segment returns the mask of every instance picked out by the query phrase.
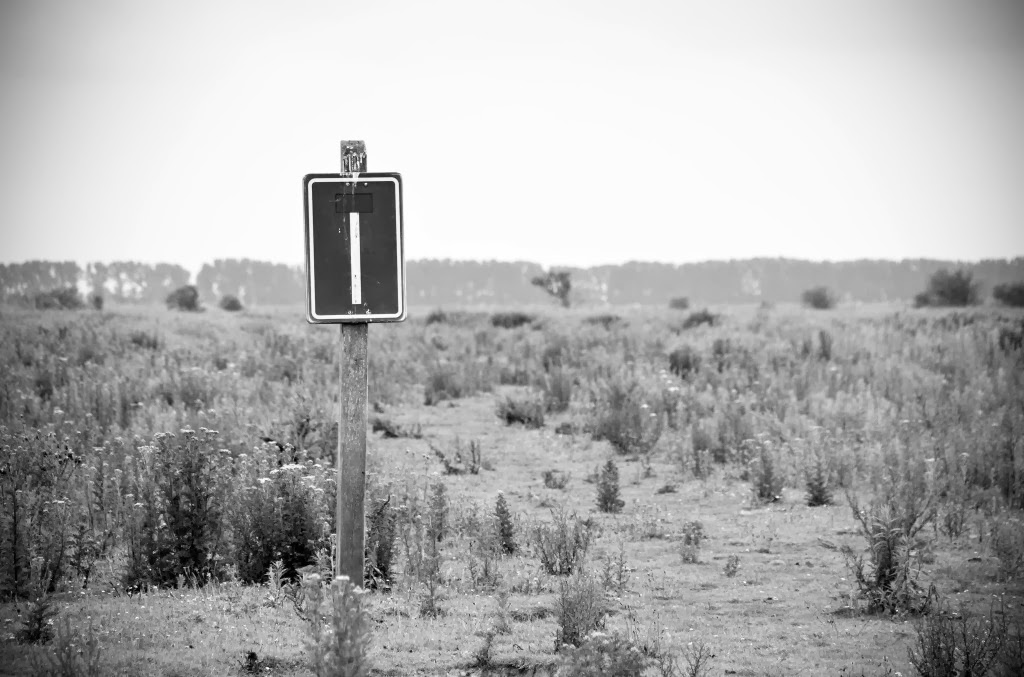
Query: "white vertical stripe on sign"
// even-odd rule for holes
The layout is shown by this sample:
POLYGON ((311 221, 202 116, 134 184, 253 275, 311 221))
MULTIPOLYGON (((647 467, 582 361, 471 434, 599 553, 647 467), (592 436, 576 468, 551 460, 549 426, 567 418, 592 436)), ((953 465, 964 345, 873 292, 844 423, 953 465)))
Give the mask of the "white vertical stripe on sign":
POLYGON ((360 216, 358 212, 352 212, 349 214, 350 226, 350 264, 352 279, 351 289, 352 305, 362 305, 361 286, 361 266, 360 243, 360 216))

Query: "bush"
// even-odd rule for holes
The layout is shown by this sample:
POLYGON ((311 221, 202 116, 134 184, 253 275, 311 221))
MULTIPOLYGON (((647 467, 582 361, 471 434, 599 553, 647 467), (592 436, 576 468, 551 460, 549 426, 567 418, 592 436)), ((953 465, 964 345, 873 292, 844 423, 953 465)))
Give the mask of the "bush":
POLYGON ((783 487, 783 478, 776 469, 772 449, 769 441, 765 439, 748 439, 743 442, 748 459, 750 458, 748 472, 750 477, 754 504, 780 501, 783 487))
POLYGON ((993 298, 1004 305, 1014 307, 1024 307, 1024 282, 1016 282, 996 285, 993 290, 993 298))
POLYGON ((104 297, 99 292, 95 292, 90 294, 88 298, 88 302, 93 309, 98 311, 102 311, 104 304, 104 297))
POLYGON ((425 319, 425 324, 428 325, 439 323, 443 324, 448 322, 448 314, 444 311, 440 309, 435 309, 428 314, 425 319))
POLYGON ((963 608, 958 614, 945 609, 940 609, 934 614, 930 615, 915 623, 916 641, 908 650, 908 660, 921 677, 972 675, 980 676, 989 674, 989 669, 995 666, 1008 636, 1007 622, 1004 614, 992 612, 987 619, 968 614, 963 608))
POLYGON ((604 620, 608 613, 608 604, 602 585, 592 577, 580 573, 574 577, 560 581, 556 610, 558 626, 555 642, 555 650, 559 651, 565 645, 579 647, 590 634, 604 626, 604 620))
POLYGON ((517 423, 522 423, 525 427, 534 429, 543 427, 545 404, 540 398, 536 397, 515 398, 507 397, 498 403, 496 413, 508 426, 517 423))
POLYGON ((810 507, 814 507, 832 505, 833 499, 830 484, 830 478, 826 462, 820 454, 815 457, 814 466, 806 470, 805 478, 807 491, 806 504, 810 507))
POLYGON ((499 492, 496 502, 495 509, 495 519, 498 543, 502 551, 506 554, 510 555, 515 554, 518 550, 518 545, 515 540, 515 531, 512 516, 503 493, 499 492))
POLYGON ((658 441, 662 432, 663 418, 646 400, 656 401, 660 398, 654 396, 648 397, 639 381, 631 378, 618 378, 610 381, 605 387, 599 401, 594 408, 591 432, 594 438, 598 440, 604 439, 610 442, 615 450, 622 454, 642 455, 650 452, 658 441))
POLYGON ((467 393, 462 376, 456 368, 450 365, 439 365, 430 370, 424 390, 424 403, 429 406, 434 405, 441 401, 448 399, 458 399, 467 393))
MULTIPOLYGON (((564 653, 555 672, 556 677, 590 677, 594 675, 600 675, 608 677, 640 677, 651 660, 648 656, 629 640, 617 634, 610 635, 593 631, 577 649, 568 644, 563 645, 564 653)), ((665 672, 666 675, 682 673, 665 672)), ((586 618, 581 612, 580 619, 586 618)))
POLYGON ((166 304, 169 309, 184 311, 195 312, 200 310, 199 295, 197 288, 193 285, 186 285, 175 290, 166 297, 166 304))
POLYGON ((581 569, 584 560, 591 541, 591 525, 589 521, 580 520, 576 514, 568 515, 561 508, 552 510, 552 522, 548 524, 538 524, 533 531, 533 539, 543 567, 551 575, 567 576, 581 569))
POLYGON ((977 304, 979 300, 979 285, 974 281, 971 272, 961 269, 957 270, 952 273, 945 269, 940 269, 933 274, 929 280, 927 289, 915 296, 915 307, 932 306, 948 307, 946 306, 960 307, 977 304))
POLYGON ((686 378, 691 374, 696 374, 700 367, 701 358, 695 349, 688 345, 684 345, 672 351, 669 355, 669 369, 671 373, 681 378, 686 378))
POLYGON ((832 309, 836 304, 836 299, 831 290, 823 286, 808 289, 802 293, 802 300, 803 304, 814 309, 832 309))
POLYGON ((543 480, 545 487, 552 489, 564 489, 567 485, 570 478, 569 474, 561 471, 553 470, 546 470, 543 474, 543 480))
POLYGON ((142 447, 126 469, 134 494, 135 507, 127 525, 128 565, 124 583, 131 585, 141 582, 163 586, 172 586, 180 576, 195 576, 204 581, 218 574, 224 546, 222 517, 230 483, 230 469, 216 445, 217 432, 202 429, 198 432, 186 429, 178 436, 167 433, 156 434, 153 445, 142 447))
POLYGON ((500 328, 511 329, 534 322, 535 316, 526 313, 515 311, 517 312, 502 312, 493 314, 490 319, 492 326, 500 328))
POLYGON ((670 309, 679 310, 685 310, 689 309, 690 305, 689 297, 675 297, 669 300, 669 305, 670 309))
POLYGON ((584 319, 584 323, 593 326, 600 326, 606 330, 609 330, 613 327, 622 324, 623 320, 620 316, 613 314, 600 314, 602 315, 591 316, 584 319))
POLYGON ((75 287, 71 286, 37 293, 34 298, 34 304, 36 309, 45 310, 53 309, 60 310, 72 310, 80 308, 84 306, 81 296, 75 287))
POLYGON ((624 505, 624 501, 619 496, 619 475, 617 467, 611 459, 606 464, 602 469, 597 481, 597 504, 599 511, 607 513, 620 513, 624 505))
POLYGON ((219 307, 223 310, 231 312, 241 311, 243 308, 241 301, 236 296, 230 295, 224 295, 219 302, 219 307))
POLYGON ((302 598, 299 610, 307 628, 306 647, 310 657, 310 664, 317 677, 325 677, 338 675, 357 676, 368 675, 370 668, 367 656, 369 651, 371 621, 363 606, 361 589, 344 576, 337 577, 329 585, 325 585, 318 574, 304 576, 301 585, 302 598))
POLYGON ((682 328, 683 330, 694 328, 706 324, 710 326, 714 326, 718 323, 719 317, 706 309, 703 309, 690 314, 683 323, 682 328))
POLYGON ((544 394, 545 409, 549 412, 561 413, 567 410, 571 402, 573 390, 575 384, 573 375, 568 370, 561 367, 552 367, 544 376, 541 384, 544 394))
POLYGON ((910 503, 901 507, 893 502, 872 505, 868 510, 862 511, 853 497, 848 496, 852 511, 868 544, 869 569, 865 569, 863 557, 855 554, 849 546, 844 546, 842 550, 860 593, 867 602, 867 610, 872 613, 881 612, 896 614, 912 613, 919 614, 928 612, 936 593, 933 585, 926 592, 917 581, 919 572, 912 569, 910 551, 915 545, 915 536, 933 518, 930 509, 910 503))

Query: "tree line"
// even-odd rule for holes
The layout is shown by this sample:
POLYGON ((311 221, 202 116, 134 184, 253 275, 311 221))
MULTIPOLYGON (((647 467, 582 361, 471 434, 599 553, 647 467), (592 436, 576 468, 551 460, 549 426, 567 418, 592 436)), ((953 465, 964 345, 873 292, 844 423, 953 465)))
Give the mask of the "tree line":
MULTIPOLYGON (((545 302, 548 296, 536 280, 554 273, 563 274, 572 283, 566 299, 573 305, 605 304, 620 305, 636 304, 664 306, 683 296, 696 304, 798 301, 808 288, 826 287, 841 301, 913 300, 939 270, 958 270, 970 275, 985 294, 999 286, 1024 280, 1024 257, 968 263, 934 260, 817 262, 792 259, 755 259, 676 264, 639 262, 583 268, 563 267, 547 271, 535 262, 416 260, 407 262, 407 287, 410 306, 423 308, 458 305, 518 305, 545 302)), ((219 259, 204 265, 195 276, 178 264, 133 262, 91 263, 36 261, 0 265, 0 302, 29 301, 38 293, 74 287, 78 292, 121 303, 162 303, 175 290, 192 283, 204 303, 215 303, 226 296, 234 296, 247 306, 302 304, 304 297, 305 275, 303 267, 248 259, 219 259)))

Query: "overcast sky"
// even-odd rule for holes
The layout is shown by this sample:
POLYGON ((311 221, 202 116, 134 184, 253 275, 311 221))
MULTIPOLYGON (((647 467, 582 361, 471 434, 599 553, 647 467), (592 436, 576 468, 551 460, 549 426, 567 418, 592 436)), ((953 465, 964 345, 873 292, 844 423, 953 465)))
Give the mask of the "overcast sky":
POLYGON ((404 178, 407 258, 534 260, 545 265, 590 265, 637 260, 677 262, 762 256, 836 260, 919 257, 967 260, 1024 256, 1024 3, 1017 0, 652 1, 604 2, 596 0, 282 2, 2 1, 0 21, 0 262, 42 259, 169 261, 195 268, 215 258, 244 257, 299 264, 303 252, 302 176, 339 170, 339 139, 365 139, 371 171, 399 171, 404 178))

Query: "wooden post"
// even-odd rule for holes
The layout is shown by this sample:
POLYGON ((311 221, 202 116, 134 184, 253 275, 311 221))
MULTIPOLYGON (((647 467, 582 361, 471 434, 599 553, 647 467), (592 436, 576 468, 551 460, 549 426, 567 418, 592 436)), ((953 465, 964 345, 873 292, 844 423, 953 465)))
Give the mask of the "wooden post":
MULTIPOLYGON (((339 380, 339 429, 338 434, 336 519, 337 539, 336 575, 347 576, 354 585, 363 587, 365 540, 365 511, 364 507, 367 429, 368 339, 368 323, 340 323, 339 380)), ((341 141, 341 174, 352 174, 366 171, 366 154, 364 141, 341 141)))

